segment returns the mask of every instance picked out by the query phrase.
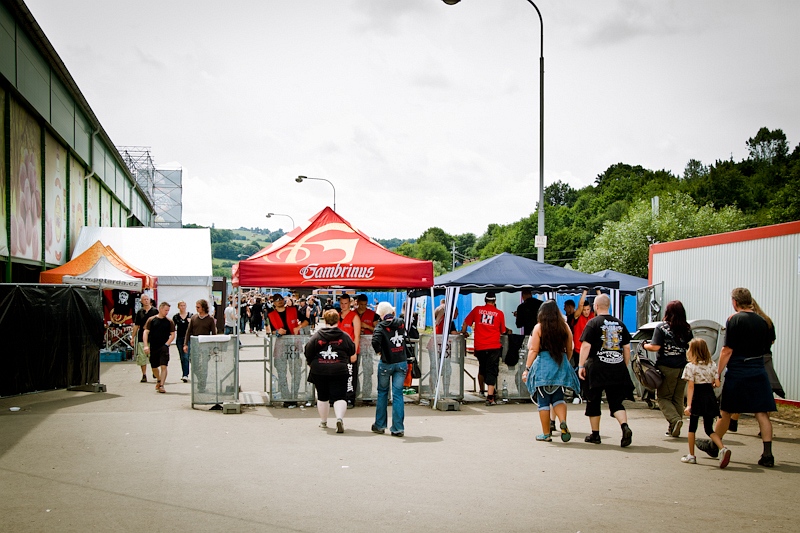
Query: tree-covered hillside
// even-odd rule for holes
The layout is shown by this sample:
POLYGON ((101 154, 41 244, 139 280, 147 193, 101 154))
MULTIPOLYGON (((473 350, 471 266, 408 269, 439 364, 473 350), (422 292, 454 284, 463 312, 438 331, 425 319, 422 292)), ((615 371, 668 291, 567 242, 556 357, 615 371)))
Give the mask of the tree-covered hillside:
MULTIPOLYGON (((720 160, 708 165, 696 160, 689 160, 681 177, 664 170, 656 170, 620 163, 611 166, 596 177, 594 184, 577 190, 560 180, 545 187, 545 234, 549 237, 545 255, 547 262, 563 266, 567 264, 586 272, 609 268, 636 276, 646 276, 649 244, 757 226, 800 220, 800 144, 791 152, 783 130, 762 128, 746 142, 750 155, 742 161, 720 160), (651 211, 651 198, 659 196, 658 214, 651 211)), ((415 243, 406 242, 397 247, 396 252, 413 257, 435 260, 437 274, 451 269, 454 242, 456 260, 487 258, 502 252, 535 258, 534 238, 537 232, 538 211, 509 225, 490 224, 484 234, 477 238, 474 234, 451 235, 438 227, 428 228, 415 243)))

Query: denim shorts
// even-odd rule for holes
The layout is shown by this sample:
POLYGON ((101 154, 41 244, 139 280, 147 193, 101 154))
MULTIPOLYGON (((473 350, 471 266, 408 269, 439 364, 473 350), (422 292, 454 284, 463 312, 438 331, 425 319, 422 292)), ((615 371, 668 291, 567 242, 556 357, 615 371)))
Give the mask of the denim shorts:
POLYGON ((559 386, 552 392, 548 392, 554 389, 551 387, 537 387, 536 393, 536 397, 538 408, 538 410, 550 410, 550 406, 553 405, 564 404, 564 388, 559 386))

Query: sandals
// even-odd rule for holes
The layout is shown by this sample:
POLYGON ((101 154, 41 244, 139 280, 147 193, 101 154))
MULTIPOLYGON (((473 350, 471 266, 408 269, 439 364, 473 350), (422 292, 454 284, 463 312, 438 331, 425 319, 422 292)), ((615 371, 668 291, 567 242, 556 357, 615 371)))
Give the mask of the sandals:
POLYGON ((163 386, 161 381, 160 380, 156 382, 156 385, 155 390, 160 393, 164 393, 166 392, 163 386))
POLYGON ((552 442, 551 433, 546 433, 548 434, 542 434, 538 435, 535 437, 536 441, 552 442))
POLYGON ((161 381, 159 380, 157 380, 155 386, 155 390, 158 391, 161 387, 161 381))
POLYGON ((162 386, 161 386, 157 389, 159 393, 164 393, 166 392, 164 387, 162 386))

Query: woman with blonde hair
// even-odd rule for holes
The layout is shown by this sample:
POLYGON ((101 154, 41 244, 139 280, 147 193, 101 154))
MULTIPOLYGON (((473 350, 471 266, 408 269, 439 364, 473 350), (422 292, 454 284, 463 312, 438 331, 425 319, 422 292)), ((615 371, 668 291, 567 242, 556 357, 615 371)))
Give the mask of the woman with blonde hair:
POLYGON ((320 418, 320 427, 326 430, 330 407, 333 406, 336 419, 337 433, 344 433, 343 419, 347 409, 346 394, 347 390, 348 370, 347 365, 356 361, 356 350, 354 342, 344 331, 339 328, 339 315, 336 310, 330 309, 323 314, 323 325, 316 330, 304 347, 304 353, 309 369, 309 376, 308 380, 314 384, 317 394, 317 406, 320 418))

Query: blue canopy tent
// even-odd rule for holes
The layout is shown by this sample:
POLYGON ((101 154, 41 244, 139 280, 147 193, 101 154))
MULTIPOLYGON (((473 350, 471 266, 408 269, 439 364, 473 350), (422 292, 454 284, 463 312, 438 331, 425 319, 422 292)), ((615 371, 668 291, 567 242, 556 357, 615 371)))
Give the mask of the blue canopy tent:
MULTIPOLYGON (((449 323, 453 314, 453 308, 459 305, 459 294, 494 292, 517 292, 527 288, 535 293, 543 293, 546 298, 555 298, 557 292, 589 290, 593 291, 598 289, 617 290, 620 282, 544 263, 507 253, 503 253, 498 255, 462 268, 456 271, 434 278, 433 286, 430 290, 432 301, 435 294, 445 294, 446 304, 443 320, 445 324, 449 323)), ((440 342, 433 334, 435 346, 444 346, 448 340, 448 328, 445 328, 440 342)), ((443 359, 436 354, 439 361, 439 379, 441 379, 441 371, 443 359)), ((434 404, 438 401, 439 387, 437 382, 434 404)), ((418 289, 412 295, 421 296, 425 293, 418 289)))
POLYGON ((504 292, 516 292, 526 288, 536 293, 548 293, 569 290, 619 289, 620 281, 580 272, 544 263, 507 253, 503 253, 435 278, 433 288, 436 294, 443 293, 446 287, 459 287, 461 293, 504 292))
POLYGON ((648 279, 641 278, 618 272, 608 269, 593 273, 593 275, 620 282, 618 294, 612 293, 613 306, 619 310, 618 316, 626 325, 632 333, 638 328, 637 317, 637 289, 649 286, 648 279))
POLYGON ((611 280, 615 280, 619 282, 619 289, 622 294, 631 294, 635 295, 638 289, 649 285, 648 280, 644 278, 641 278, 618 272, 608 269, 593 273, 593 275, 602 277, 611 280))
MULTIPOLYGON (((435 277, 432 292, 438 295, 444 294, 446 288, 457 288, 460 295, 492 291, 497 292, 517 292, 527 288, 536 293, 544 293, 546 297, 558 299, 555 293, 588 290, 593 293, 597 289, 614 290, 621 284, 615 280, 600 277, 544 263, 507 253, 503 253, 490 258, 464 267, 444 275, 435 277)), ((463 319, 472 307, 470 298, 458 296, 455 303, 459 310, 459 320, 463 319)), ((427 291, 423 290, 412 291, 411 296, 418 297, 426 296, 427 291)), ((433 297, 431 293, 430 308, 434 308, 433 297)))

